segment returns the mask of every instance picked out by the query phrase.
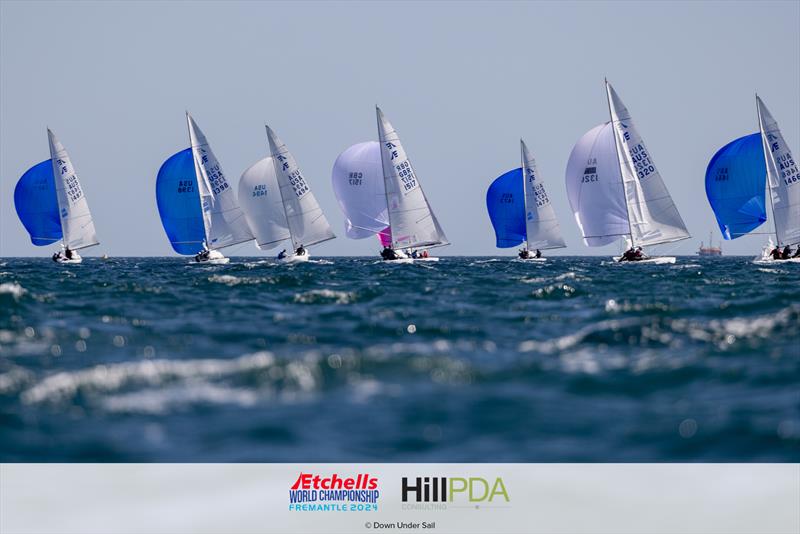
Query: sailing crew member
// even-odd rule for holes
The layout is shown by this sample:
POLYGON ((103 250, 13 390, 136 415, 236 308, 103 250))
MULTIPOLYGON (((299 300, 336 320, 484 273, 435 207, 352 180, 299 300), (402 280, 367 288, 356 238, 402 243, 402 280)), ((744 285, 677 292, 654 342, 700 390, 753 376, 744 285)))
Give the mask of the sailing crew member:
POLYGON ((800 244, 792 257, 793 258, 800 258, 800 244))
POLYGON ((641 260, 645 259, 646 256, 644 255, 643 250, 641 246, 638 246, 635 252, 635 260, 641 260))
POLYGON ((618 261, 618 262, 629 261, 636 261, 637 259, 637 252, 632 246, 631 248, 624 252, 618 261))
POLYGON ((287 255, 287 253, 286 249, 283 249, 278 255, 278 259, 285 259, 287 255))
POLYGON ((536 248, 535 257, 536 258, 538 259, 542 257, 542 254, 540 250, 536 248))
POLYGON ((786 245, 783 250, 781 254, 781 259, 790 259, 791 255, 791 249, 789 245, 786 245))
POLYGON ((296 256, 303 256, 307 254, 306 250, 301 243, 298 248, 297 248, 295 252, 296 256))
POLYGON ((770 256, 771 256, 773 260, 780 260, 781 258, 781 252, 778 246, 774 246, 776 247, 770 252, 770 256))
POLYGON ((65 250, 65 257, 70 260, 73 259, 73 251, 68 247, 66 247, 65 250))
POLYGON ((526 248, 522 248, 524 249, 520 249, 519 253, 519 257, 522 259, 529 259, 530 257, 530 253, 528 249, 526 248))
MULTIPOLYGON (((423 258, 428 258, 429 256, 428 252, 427 250, 423 250, 421 256, 423 258)), ((800 248, 798 248, 798 252, 800 253, 800 248)))
POLYGON ((385 260, 394 260, 398 259, 398 256, 396 252, 391 248, 387 246, 380 252, 381 257, 385 260))

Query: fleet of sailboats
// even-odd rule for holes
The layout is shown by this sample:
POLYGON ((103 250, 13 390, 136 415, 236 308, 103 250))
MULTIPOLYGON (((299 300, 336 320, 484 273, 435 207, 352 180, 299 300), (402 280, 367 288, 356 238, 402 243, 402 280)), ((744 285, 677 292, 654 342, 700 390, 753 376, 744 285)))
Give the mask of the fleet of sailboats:
POLYGON ((59 263, 81 263, 82 259, 77 251, 89 247, 99 244, 90 210, 82 187, 66 150, 50 129, 47 129, 51 157, 30 168, 19 180, 16 186, 14 195, 15 207, 20 220, 30 236, 32 243, 37 246, 44 246, 61 241, 61 250, 55 253, 52 258, 59 263))
MULTIPOLYGON (((309 261, 308 248, 336 237, 310 186, 286 145, 269 126, 265 126, 269 155, 244 170, 235 193, 207 139, 191 115, 186 113, 190 146, 164 161, 156 178, 156 199, 165 234, 176 253, 193 257, 193 264, 223 264, 231 261, 220 250, 252 241, 264 251, 289 243, 276 258, 285 264, 309 261)), ((594 248, 623 240, 627 251, 613 260, 629 264, 675 264, 675 256, 648 256, 642 249, 688 239, 690 234, 628 110, 608 80, 605 85, 610 120, 589 130, 575 144, 568 160, 565 177, 568 199, 585 244, 594 248)), ((450 244, 397 133, 380 108, 376 107, 378 140, 354 144, 337 156, 332 173, 333 190, 345 218, 345 235, 352 240, 378 236, 381 259, 397 264, 439 260, 429 255, 429 249, 450 244)), ((707 167, 705 179, 706 194, 725 240, 752 234, 767 221, 771 222, 770 240, 755 261, 800 263, 800 172, 777 124, 761 98, 756 97, 759 132, 736 139, 718 150, 707 167)), ((34 245, 43 246, 61 241, 61 250, 52 256, 58 263, 81 263, 78 250, 98 244, 92 216, 82 188, 65 148, 48 128, 50 158, 28 169, 17 183, 14 196, 16 210, 34 245)), ((528 147, 520 140, 521 166, 494 179, 487 191, 486 202, 498 249, 520 246, 519 260, 542 263, 541 251, 566 247, 555 212, 528 147)))
POLYGON ((731 240, 750 234, 770 220, 772 224, 771 237, 755 260, 760 263, 777 261, 793 263, 800 263, 800 252, 790 253, 791 246, 800 244, 800 172, 776 122, 760 97, 756 96, 756 104, 759 132, 736 139, 717 151, 707 167, 705 183, 707 197, 716 217, 724 239, 731 240))

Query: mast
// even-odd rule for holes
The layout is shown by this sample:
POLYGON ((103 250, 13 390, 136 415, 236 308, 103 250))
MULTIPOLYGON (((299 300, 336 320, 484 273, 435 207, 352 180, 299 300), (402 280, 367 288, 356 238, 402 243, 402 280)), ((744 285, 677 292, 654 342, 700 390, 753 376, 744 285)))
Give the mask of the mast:
POLYGON ((191 117, 187 109, 186 111, 187 125, 187 130, 189 134, 190 146, 195 169, 195 175, 198 186, 199 198, 205 236, 203 247, 206 250, 210 250, 210 221, 206 216, 206 212, 204 208, 204 201, 202 191, 205 186, 205 182, 201 187, 200 182, 204 180, 202 173, 200 171, 199 166, 193 144, 193 137, 191 125, 191 117))
MULTIPOLYGON (((526 222, 527 223, 527 179, 528 181, 526 161, 524 149, 524 143, 523 139, 520 139, 521 161, 522 166, 523 184, 523 205, 526 222)), ((529 236, 527 230, 527 224, 526 225, 526 241, 525 239, 526 250, 530 250, 529 236)))
POLYGON ((616 157, 620 171, 620 179, 622 187, 622 190, 628 216, 629 235, 630 237, 631 247, 635 246, 631 223, 631 216, 627 193, 625 186, 621 160, 619 159, 620 149, 618 142, 616 133, 613 129, 616 127, 614 123, 607 78, 604 78, 610 122, 616 150, 616 157))
MULTIPOLYGON (((287 223, 287 228, 289 232, 293 250, 297 248, 294 236, 291 229, 291 225, 289 223, 289 218, 285 198, 283 194, 282 188, 278 180, 278 190, 281 198, 281 202, 283 209, 284 215, 286 219, 287 223)), ((272 161, 274 168, 276 172, 276 179, 278 171, 277 164, 275 158, 275 154, 271 154, 272 161)), ((265 127, 267 132, 268 140, 270 140, 270 130, 269 126, 265 122, 265 127)))
POLYGON ((384 194, 387 210, 387 220, 388 218, 390 232, 392 249, 395 249, 395 234, 392 230, 391 210, 389 204, 387 184, 385 169, 385 160, 383 143, 385 142, 381 138, 381 109, 376 105, 376 119, 379 135, 379 143, 381 162, 381 172, 384 184, 384 194))
MULTIPOLYGON (((764 131, 762 116, 760 111, 760 107, 758 103, 759 99, 757 93, 756 94, 757 113, 762 142, 762 147, 764 151, 765 162, 766 166, 770 165, 770 161, 769 144, 764 131)), ((778 232, 777 223, 777 219, 775 216, 774 205, 772 195, 772 190, 769 171, 766 172, 766 181, 767 195, 769 199, 770 208, 772 215, 773 224, 775 232, 776 241, 775 243, 778 248, 781 245, 778 232)))

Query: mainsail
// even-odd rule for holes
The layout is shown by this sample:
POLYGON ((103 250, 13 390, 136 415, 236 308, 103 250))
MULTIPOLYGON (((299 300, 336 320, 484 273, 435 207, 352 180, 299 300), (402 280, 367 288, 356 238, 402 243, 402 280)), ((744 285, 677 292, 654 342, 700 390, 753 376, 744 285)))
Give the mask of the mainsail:
POLYGON ((595 127, 582 136, 575 145, 569 157, 566 172, 566 187, 570 204, 586 245, 592 247, 604 246, 630 234, 627 209, 615 144, 613 129, 610 122, 595 127))
POLYGON ((767 219, 765 196, 766 169, 761 133, 756 133, 734 140, 717 151, 709 163, 705 177, 705 185, 707 197, 717 220, 723 237, 727 240, 735 239, 752 231, 764 223, 767 219))
POLYGON ((606 81, 606 86, 612 123, 616 141, 617 154, 624 186, 632 244, 636 246, 653 245, 688 239, 690 235, 639 133, 634 126, 630 114, 611 85, 606 81))
POLYGON ((561 233, 560 227, 555 215, 553 208, 543 184, 539 177, 535 162, 524 141, 520 140, 521 148, 522 170, 524 178, 525 200, 525 211, 524 216, 526 224, 527 245, 528 249, 545 249, 562 248, 566 246, 561 233))
POLYGON ((449 244, 445 235, 430 207, 417 177, 395 130, 384 116, 380 109, 376 108, 382 162, 389 222, 391 227, 393 248, 399 249, 408 248, 426 248, 449 244))
POLYGON ((238 204, 236 196, 229 184, 205 136, 191 116, 187 112, 187 120, 195 166, 206 234, 206 246, 213 250, 248 241, 254 239, 244 215, 238 204))
POLYGON ((156 183, 156 196, 159 213, 166 235, 176 253, 186 255, 194 255, 201 251, 206 238, 206 233, 200 201, 198 184, 192 148, 187 148, 175 154, 165 161, 159 170, 156 183))
POLYGON ((800 243, 800 174, 797 166, 776 122, 761 99, 757 96, 757 106, 760 128, 763 140, 763 148, 765 156, 769 188, 771 198, 775 230, 779 246, 800 243))
POLYGON ((268 157, 259 161, 244 171, 239 182, 238 191, 239 204, 244 212, 248 223, 256 239, 257 245, 262 249, 270 249, 275 247, 278 243, 291 238, 283 202, 272 157, 268 157))
POLYGON ((68 154, 51 130, 48 129, 48 135, 53 173, 63 235, 64 245, 70 249, 77 250, 99 244, 96 234, 90 210, 85 196, 68 154))
POLYGON ((345 216, 345 232, 347 237, 353 239, 364 239, 387 230, 389 224, 379 142, 370 141, 356 144, 348 148, 337 157, 332 170, 332 186, 338 202, 345 216))
POLYGON ((294 158, 285 145, 268 125, 266 128, 271 155, 290 233, 294 249, 300 245, 309 246, 336 238, 330 226, 310 188, 296 163, 294 158))
POLYGON ((63 236, 54 179, 52 161, 48 159, 32 167, 25 172, 19 180, 15 188, 14 195, 15 208, 20 220, 30 236, 32 243, 37 246, 44 246, 59 241, 63 236))

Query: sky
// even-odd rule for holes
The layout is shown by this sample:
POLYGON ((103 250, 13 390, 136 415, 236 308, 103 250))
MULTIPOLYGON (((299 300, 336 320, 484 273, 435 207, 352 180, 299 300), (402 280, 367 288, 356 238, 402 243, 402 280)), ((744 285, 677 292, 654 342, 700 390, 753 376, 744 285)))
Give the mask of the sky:
MULTIPOLYGON (((21 2, 2 0, 0 7, 0 256, 46 256, 58 247, 33 247, 14 210, 13 191, 18 178, 32 165, 49 158, 46 128, 51 127, 69 152, 90 205, 101 244, 84 252, 114 256, 174 255, 161 226, 155 200, 155 178, 164 159, 189 145, 184 111, 188 109, 204 131, 230 181, 237 183, 242 170, 269 154, 263 123, 269 123, 291 150, 339 238, 315 247, 314 255, 373 255, 378 251, 377 239, 351 240, 344 237, 344 219, 331 189, 331 170, 336 156, 352 144, 377 139, 374 105, 378 104, 397 130, 429 200, 452 244, 436 251, 443 255, 508 255, 516 249, 497 249, 485 205, 485 191, 494 178, 519 165, 519 138, 523 138, 533 154, 569 247, 551 254, 606 254, 618 252, 618 245, 589 249, 583 243, 565 194, 564 171, 573 145, 588 129, 609 119, 603 80, 607 76, 627 106, 692 235, 692 239, 664 246, 663 253, 692 254, 712 230, 719 240, 719 231, 705 196, 704 173, 710 157, 727 142, 758 130, 754 95, 757 91, 773 114, 796 158, 800 151, 800 2, 293 2, 21 2)), ((756 254, 767 237, 758 234, 722 244, 726 254, 756 254)), ((273 255, 247 244, 226 249, 227 255, 273 255)))

